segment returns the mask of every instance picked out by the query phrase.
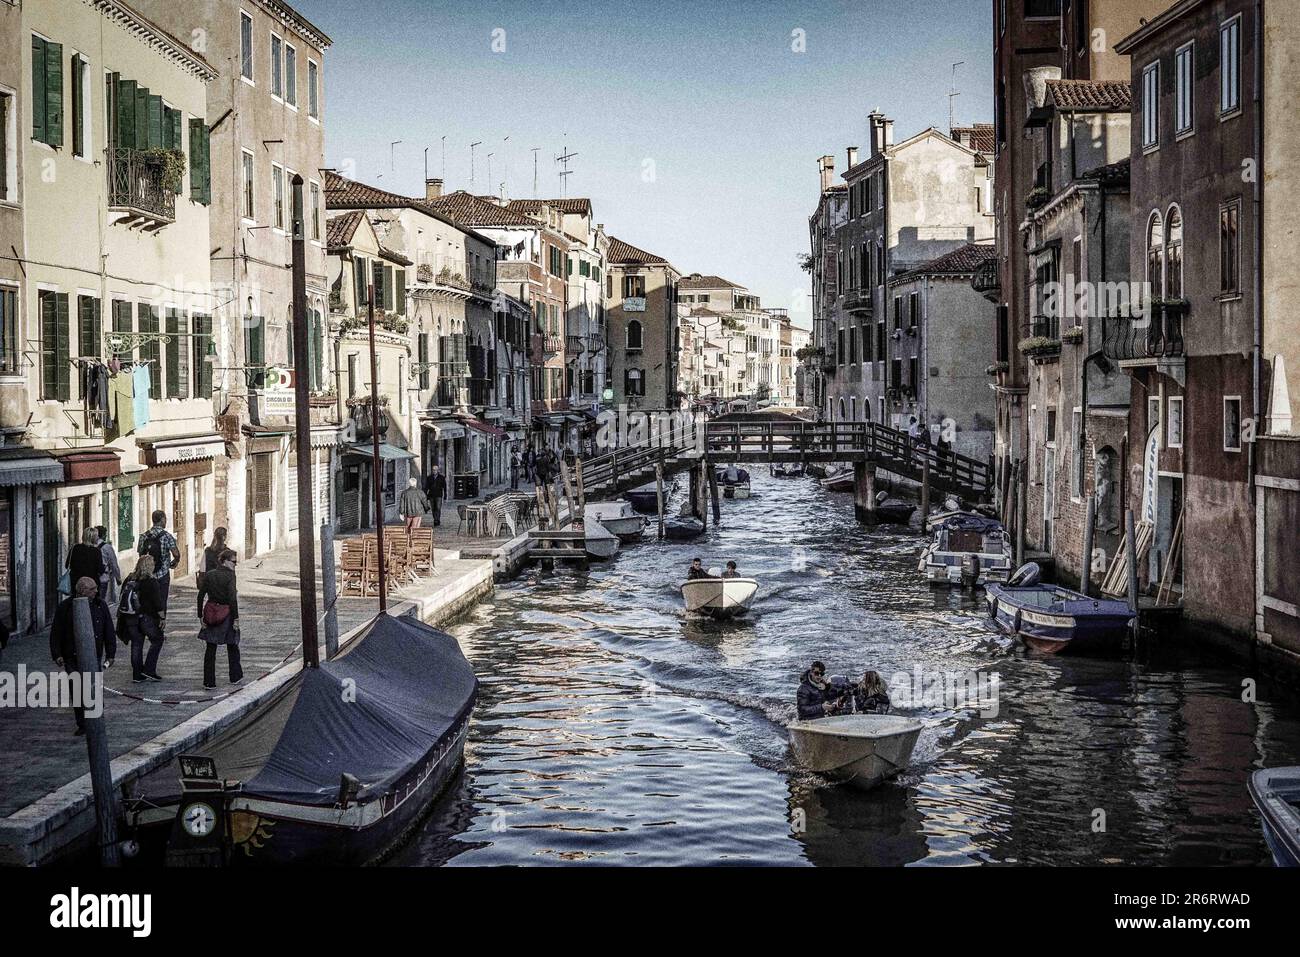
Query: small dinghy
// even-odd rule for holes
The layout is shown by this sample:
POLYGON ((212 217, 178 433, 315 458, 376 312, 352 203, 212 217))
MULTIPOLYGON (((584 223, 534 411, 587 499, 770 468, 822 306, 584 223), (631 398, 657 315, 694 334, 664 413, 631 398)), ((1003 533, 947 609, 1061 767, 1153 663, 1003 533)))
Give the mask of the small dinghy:
POLYGON ((607 529, 599 521, 585 521, 583 525, 585 536, 585 549, 588 556, 595 559, 607 559, 613 557, 619 549, 619 538, 607 529))
POLYGON ((1121 650, 1126 634, 1130 631, 1134 614, 1125 601, 1089 597, 1061 586, 1038 583, 1039 569, 1035 563, 1028 563, 1011 576, 1007 584, 989 584, 985 591, 990 616, 1002 631, 1021 638, 1029 648, 1048 653, 1112 653, 1121 650))
POLYGON ((703 533, 705 529, 704 523, 699 519, 691 517, 681 517, 677 518, 665 518, 664 523, 664 534, 666 538, 680 541, 694 539, 703 533))
POLYGON ((788 726, 791 744, 796 758, 804 767, 837 781, 844 781, 866 791, 906 769, 922 727, 921 722, 899 715, 855 714, 796 721, 788 726))
POLYGON ((624 542, 632 542, 641 538, 646 524, 645 518, 636 512, 631 503, 623 501, 587 503, 584 509, 584 520, 589 523, 598 523, 624 542))
POLYGON ((854 474, 852 470, 840 468, 833 471, 828 471, 827 475, 819 481, 822 487, 831 492, 852 492, 854 488, 854 474))
POLYGON ((770 471, 772 476, 778 478, 797 478, 802 477, 806 474, 803 466, 795 464, 783 465, 778 464, 771 467, 770 471))
POLYGON ((722 618, 736 617, 745 613, 756 594, 758 587, 757 581, 750 578, 731 578, 711 577, 687 580, 681 587, 687 611, 722 618))
POLYGON ((1300 867, 1300 766, 1256 770, 1250 777, 1248 787, 1250 795, 1261 815, 1264 837, 1277 867, 1300 867))
POLYGON ((746 499, 751 496, 750 475, 748 471, 743 469, 737 469, 733 479, 727 479, 727 469, 719 469, 717 473, 717 480, 722 490, 723 497, 730 499, 746 499))
POLYGON ((653 489, 649 490, 640 489, 625 492, 624 497, 636 512, 643 514, 657 514, 658 506, 658 500, 657 491, 653 489))
POLYGON ((886 493, 882 491, 878 495, 874 513, 877 523, 906 525, 910 522, 910 518, 916 508, 915 504, 896 498, 888 498, 886 493))

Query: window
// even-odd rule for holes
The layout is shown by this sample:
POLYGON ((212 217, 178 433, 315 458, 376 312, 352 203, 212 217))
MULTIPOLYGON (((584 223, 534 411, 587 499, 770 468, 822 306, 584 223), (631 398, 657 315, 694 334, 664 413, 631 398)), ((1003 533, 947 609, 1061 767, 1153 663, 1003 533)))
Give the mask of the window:
POLYGON ((284 99, 287 104, 296 108, 297 104, 296 73, 296 49, 291 44, 285 43, 285 60, 284 99))
POLYGON ((253 56, 253 26, 252 19, 248 14, 241 11, 241 78, 252 83, 254 79, 253 56))
POLYGON ((15 99, 11 94, 0 92, 0 201, 16 201, 15 179, 17 147, 13 128, 16 122, 15 99), (14 164, 15 170, 10 169, 11 160, 14 164))
POLYGON ((623 298, 645 298, 645 280, 644 276, 638 275, 629 275, 624 277, 623 284, 623 298))
POLYGON ((1072 409, 1071 432, 1071 455, 1070 496, 1077 501, 1081 498, 1083 481, 1082 468, 1082 443, 1083 439, 1082 424, 1082 413, 1081 408, 1072 409))
POLYGON ((911 293, 909 296, 909 329, 914 329, 918 326, 919 312, 919 293, 911 293))
POLYGON ((63 92, 62 45, 32 34, 32 93, 33 139, 56 148, 63 146, 63 92))
POLYGON ((1179 299, 1183 297, 1183 224, 1179 207, 1173 206, 1169 208, 1168 235, 1166 246, 1164 280, 1165 284, 1165 297, 1169 299, 1179 299))
POLYGON ((213 374, 210 357, 216 352, 211 336, 212 332, 212 318, 209 314, 197 314, 192 315, 191 364, 194 398, 211 398, 213 383, 213 374))
POLYGON ((89 65, 87 60, 82 54, 73 54, 71 61, 71 86, 73 117, 72 123, 73 155, 80 158, 88 158, 90 149, 90 130, 88 105, 90 100, 89 73, 89 65))
MULTIPOLYGON (((139 351, 141 360, 149 363, 150 381, 150 398, 157 400, 162 398, 162 350, 160 342, 155 338, 142 344, 139 351)), ((141 302, 137 307, 138 331, 143 334, 149 333, 156 334, 161 332, 159 325, 159 316, 157 307, 141 302)))
POLYGON ((626 396, 633 397, 644 397, 645 393, 645 383, 643 370, 639 369, 631 368, 625 371, 624 391, 626 396))
POLYGON ((263 317, 254 315, 245 317, 244 327, 245 367, 247 381, 249 389, 258 389, 263 387, 265 379, 265 323, 263 317))
POLYGON ((254 192, 254 175, 253 154, 247 150, 243 150, 242 156, 243 204, 243 218, 252 221, 255 217, 254 192))
POLYGON ((1166 438, 1167 447, 1173 449, 1183 447, 1183 397, 1172 397, 1168 398, 1168 418, 1166 438))
POLYGON ((1241 108, 1241 31, 1242 17, 1238 15, 1220 26, 1220 72, 1221 90, 1220 115, 1233 114, 1241 108))
POLYGON ((1220 242, 1221 294, 1229 296, 1239 293, 1239 221, 1240 201, 1235 201, 1222 207, 1220 211, 1220 242))
POLYGON ((283 96, 283 60, 282 51, 283 41, 279 36, 272 34, 270 40, 271 95, 278 98, 283 96))
POLYGON ((166 333, 169 339, 166 348, 166 398, 188 398, 190 381, 189 370, 189 353, 186 347, 189 319, 186 314, 170 306, 166 311, 166 333))
POLYGON ((1153 148, 1158 145, 1159 127, 1159 62, 1148 65, 1144 70, 1142 78, 1142 144, 1144 148, 1153 148))
POLYGON ((79 294, 77 302, 78 310, 78 355, 82 357, 98 358, 100 354, 102 334, 101 303, 97 297, 79 294))
POLYGON ((38 292, 38 306, 40 311, 42 366, 41 399, 67 401, 70 397, 69 330, 69 306, 67 294, 43 290, 38 292))
POLYGON ((190 193, 191 200, 206 205, 211 203, 210 129, 201 117, 191 117, 189 121, 189 159, 190 193))
POLYGON ((1154 211, 1149 220, 1147 238, 1147 267, 1148 301, 1163 298, 1163 261, 1164 235, 1163 218, 1159 211, 1154 211))
POLYGON ((1024 0, 1025 18, 1055 18, 1060 16, 1060 0, 1024 0))
POLYGON ((318 242, 321 240, 320 221, 320 208, 321 204, 320 185, 313 180, 310 185, 311 221, 311 239, 318 242))
POLYGON ((12 375, 18 372, 18 321, 17 308, 18 304, 17 289, 7 286, 0 286, 0 374, 12 375))
POLYGON ((308 88, 307 92, 308 98, 308 111, 310 118, 319 119, 319 67, 317 63, 309 59, 307 76, 308 88))
POLYGON ((273 224, 276 229, 284 230, 285 226, 285 212, 284 171, 280 166, 273 164, 272 169, 273 195, 273 224))
POLYGON ((1175 130, 1177 134, 1186 134, 1193 131, 1194 123, 1193 109, 1194 101, 1194 43, 1190 42, 1178 49, 1175 55, 1175 74, 1176 84, 1175 117, 1176 123, 1175 130))
POLYGON ((1157 445, 1160 446, 1159 428, 1161 421, 1161 411, 1162 399, 1159 395, 1147 397, 1147 427, 1148 433, 1154 429, 1157 433, 1157 445))
POLYGON ((358 353, 352 353, 347 356, 347 394, 348 398, 352 398, 356 396, 358 377, 358 353))
POLYGON ((632 320, 627 323, 627 350, 641 350, 643 347, 643 330, 642 323, 637 320, 632 320))
POLYGON ((1242 448, 1242 420, 1241 416, 1242 402, 1240 396, 1226 396, 1224 400, 1224 438, 1223 451, 1240 452, 1242 448))

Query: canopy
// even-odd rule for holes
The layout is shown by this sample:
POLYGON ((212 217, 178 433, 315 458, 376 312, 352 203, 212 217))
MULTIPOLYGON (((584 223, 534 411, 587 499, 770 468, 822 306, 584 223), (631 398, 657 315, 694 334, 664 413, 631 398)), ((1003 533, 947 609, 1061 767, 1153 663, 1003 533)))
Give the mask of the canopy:
MULTIPOLYGON (((387 443, 380 443, 379 448, 379 458, 383 461, 411 459, 417 457, 407 450, 387 443)), ((344 454, 350 454, 373 457, 374 450, 371 443, 355 443, 347 447, 344 454)))

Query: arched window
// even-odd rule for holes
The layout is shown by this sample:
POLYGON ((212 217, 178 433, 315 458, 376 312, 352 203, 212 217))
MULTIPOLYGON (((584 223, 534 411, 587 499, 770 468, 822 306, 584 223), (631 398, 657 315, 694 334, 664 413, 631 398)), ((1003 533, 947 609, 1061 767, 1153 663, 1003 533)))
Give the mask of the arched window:
POLYGON ((1147 234, 1147 280, 1150 299, 1163 298, 1163 258, 1164 236, 1163 219, 1159 211, 1154 211, 1150 217, 1147 234))
POLYGON ((845 413, 846 409, 845 402, 843 398, 839 399, 840 413, 840 420, 845 422, 845 413))
POLYGON ((1165 297, 1170 299, 1183 298, 1183 226, 1181 212, 1177 204, 1169 207, 1165 260, 1165 297))
POLYGON ((639 350, 643 348, 643 342, 642 323, 638 320, 630 320, 627 324, 627 348, 631 350, 639 350))
POLYGON ((857 416, 856 405, 856 397, 851 397, 849 409, 850 413, 849 421, 856 421, 857 416))

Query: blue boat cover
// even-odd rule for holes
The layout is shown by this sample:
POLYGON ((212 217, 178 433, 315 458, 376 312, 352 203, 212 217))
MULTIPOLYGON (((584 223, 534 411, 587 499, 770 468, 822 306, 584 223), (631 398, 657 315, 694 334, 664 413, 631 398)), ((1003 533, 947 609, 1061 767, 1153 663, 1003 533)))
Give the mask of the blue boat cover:
POLYGON ((951 530, 958 530, 977 531, 985 533, 1002 529, 1002 524, 995 519, 974 513, 960 512, 947 517, 940 523, 940 527, 951 530))
POLYGON ((337 801, 342 774, 352 774, 362 783, 357 799, 362 802, 382 796, 448 737, 473 708, 478 681, 454 638, 413 618, 380 614, 349 646, 345 653, 302 674, 301 688, 282 732, 260 770, 243 784, 245 796, 313 805, 332 805, 337 801))

